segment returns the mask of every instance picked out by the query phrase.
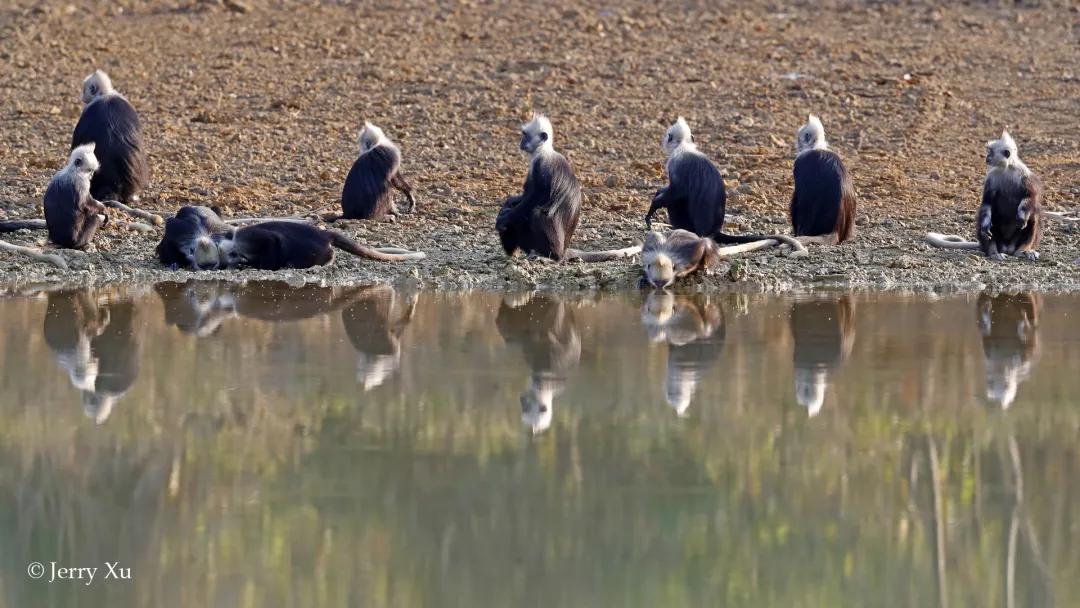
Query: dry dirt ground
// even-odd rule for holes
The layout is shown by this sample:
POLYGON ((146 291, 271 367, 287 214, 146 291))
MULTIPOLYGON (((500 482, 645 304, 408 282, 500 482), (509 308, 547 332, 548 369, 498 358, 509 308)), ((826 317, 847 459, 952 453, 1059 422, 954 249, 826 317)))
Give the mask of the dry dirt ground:
MULTIPOLYGON (((987 286, 1080 290, 1080 225, 1049 221, 1040 262, 991 262, 971 254, 932 250, 920 240, 927 229, 971 235, 984 169, 984 143, 1009 126, 1026 161, 1045 181, 1047 208, 1076 211, 1080 195, 1080 7, 1073 2, 879 3, 875 2, 709 3, 618 2, 601 9, 588 3, 400 2, 311 4, 252 0, 181 2, 17 2, 0 7, 0 217, 41 217, 41 198, 49 178, 66 160, 70 134, 80 112, 80 82, 93 68, 102 67, 141 113, 154 174, 143 206, 167 214, 184 204, 215 204, 232 214, 292 215, 334 207, 356 152, 355 134, 365 119, 380 125, 404 150, 404 170, 418 191, 418 211, 396 223, 350 223, 345 231, 367 243, 422 249, 430 256, 420 264, 381 265, 341 255, 331 266, 277 276, 331 282, 404 281, 445 288, 617 288, 634 286, 639 273, 635 262, 553 264, 505 258, 494 235, 493 220, 502 199, 520 189, 527 163, 517 150, 518 128, 534 108, 548 113, 555 126, 555 146, 567 155, 585 186, 584 212, 574 245, 592 249, 627 245, 643 237, 642 218, 654 190, 665 182, 660 137, 678 114, 688 118, 699 144, 726 173, 731 232, 786 230, 794 133, 810 111, 822 116, 832 145, 846 159, 859 192, 858 235, 848 246, 812 248, 809 259, 789 260, 772 251, 740 258, 691 283, 691 288, 787 289, 829 284, 866 288, 972 289, 987 286)), ((63 280, 81 283, 181 278, 190 273, 164 272, 151 255, 158 236, 107 230, 88 253, 64 252, 73 269, 66 273, 0 253, 0 280, 21 284, 63 280)), ((9 240, 43 244, 43 233, 24 232, 9 240)), ((259 278, 269 273, 226 272, 218 278, 259 278)))

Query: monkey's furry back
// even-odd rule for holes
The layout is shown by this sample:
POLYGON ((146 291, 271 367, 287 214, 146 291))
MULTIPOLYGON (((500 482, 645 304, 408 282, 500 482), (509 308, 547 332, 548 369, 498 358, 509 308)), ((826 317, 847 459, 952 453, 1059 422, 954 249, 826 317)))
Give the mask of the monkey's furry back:
POLYGON ((357 158, 345 180, 341 200, 344 219, 382 219, 390 210, 392 198, 389 180, 396 172, 400 164, 400 153, 392 146, 380 144, 357 158))
POLYGON ((135 110, 125 98, 119 95, 110 95, 95 100, 85 107, 72 134, 71 149, 90 142, 95 143, 95 154, 101 166, 91 179, 91 195, 98 200, 120 199, 124 203, 144 188, 150 180, 150 166, 143 143, 139 118, 135 110))

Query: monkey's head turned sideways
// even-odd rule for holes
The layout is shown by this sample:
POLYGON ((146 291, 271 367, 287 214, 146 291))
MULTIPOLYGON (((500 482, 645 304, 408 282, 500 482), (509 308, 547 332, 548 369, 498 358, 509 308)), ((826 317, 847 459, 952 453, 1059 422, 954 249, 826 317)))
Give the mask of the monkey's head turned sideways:
POLYGON ((689 125, 683 117, 679 116, 677 120, 667 131, 662 142, 662 148, 666 155, 671 156, 681 145, 694 145, 693 138, 689 125))
POLYGON ((85 78, 83 82, 82 98, 83 104, 88 104, 96 99, 110 94, 115 92, 111 80, 107 74, 100 69, 85 78))
POLYGON ((70 154, 68 163, 65 169, 75 174, 81 174, 89 176, 98 170, 100 166, 94 152, 95 148, 95 144, 93 142, 75 147, 70 154))
POLYGON ((363 127, 360 132, 358 138, 358 142, 361 154, 368 152, 387 139, 383 131, 378 127, 369 122, 365 122, 363 127))
POLYGON ((990 168, 1005 169, 1012 167, 1026 169, 1019 157, 1018 153, 1017 144, 1008 132, 1003 130, 1000 139, 987 141, 987 150, 986 163, 990 168))
POLYGON ((553 149, 553 131, 552 126, 547 117, 541 114, 533 114, 532 120, 521 127, 522 137, 520 145, 521 150, 532 156, 543 151, 553 149))

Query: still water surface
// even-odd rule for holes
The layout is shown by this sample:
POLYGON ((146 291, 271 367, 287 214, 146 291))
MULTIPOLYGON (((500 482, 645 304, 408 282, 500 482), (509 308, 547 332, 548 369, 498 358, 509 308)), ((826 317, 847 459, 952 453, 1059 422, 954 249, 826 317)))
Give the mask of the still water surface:
POLYGON ((1080 298, 1014 293, 937 299, 892 295, 744 296, 431 294, 396 291, 389 287, 296 289, 271 284, 165 284, 153 288, 50 292, 0 300, 0 362, 0 606, 1080 606, 1080 298), (94 582, 31 580, 26 567, 33 562, 100 569, 94 582), (130 569, 131 580, 104 580, 107 561, 130 569))

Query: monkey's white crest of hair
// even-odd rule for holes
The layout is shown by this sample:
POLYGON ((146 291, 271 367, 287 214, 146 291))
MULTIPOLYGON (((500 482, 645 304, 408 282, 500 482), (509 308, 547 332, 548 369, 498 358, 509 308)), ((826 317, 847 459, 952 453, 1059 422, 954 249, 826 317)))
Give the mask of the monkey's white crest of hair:
POLYGON ((88 104, 101 97, 115 93, 110 77, 103 71, 98 69, 84 79, 83 84, 82 100, 84 104, 88 104))
POLYGON ((378 127, 369 122, 365 121, 364 125, 358 135, 358 143, 361 154, 367 152, 381 143, 389 141, 382 130, 378 127))
POLYGON ((532 136, 536 136, 542 133, 547 133, 547 139, 542 143, 540 147, 553 147, 553 129, 550 120, 544 115, 540 113, 533 113, 530 122, 521 126, 522 131, 532 136))
POLYGON ((995 167, 1003 169, 1011 167, 1017 169, 1022 175, 1030 175, 1032 172, 1020 158, 1016 142, 1006 129, 1002 131, 1000 139, 987 141, 987 147, 990 152, 990 157, 987 162, 991 165, 991 172, 995 167), (1006 150, 1009 154, 1003 154, 1006 150))
POLYGON ((93 141, 76 147, 71 152, 65 170, 70 170, 78 172, 93 172, 99 169, 99 162, 94 152, 96 145, 93 141))
POLYGON ((809 417, 814 417, 820 412, 825 400, 827 385, 827 376, 824 369, 795 369, 795 385, 796 401, 807 410, 809 417))
POLYGON ((796 148, 797 153, 801 153, 809 150, 818 149, 827 149, 828 147, 822 122, 817 116, 810 114, 806 123, 798 130, 796 148))
POLYGON ((662 142, 662 147, 666 154, 670 155, 682 146, 696 147, 693 141, 691 130, 686 120, 680 115, 676 121, 668 129, 662 142))

